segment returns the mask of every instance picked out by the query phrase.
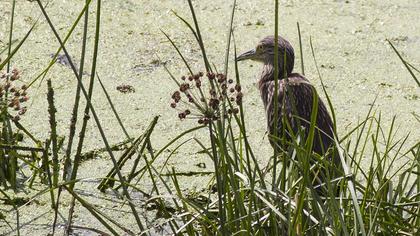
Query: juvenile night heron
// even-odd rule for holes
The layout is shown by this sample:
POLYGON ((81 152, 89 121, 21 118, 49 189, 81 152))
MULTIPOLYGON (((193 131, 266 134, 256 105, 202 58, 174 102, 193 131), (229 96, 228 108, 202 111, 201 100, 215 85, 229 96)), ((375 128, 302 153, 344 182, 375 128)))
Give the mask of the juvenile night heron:
MULTIPOLYGON (((286 140, 291 141, 290 129, 283 127, 285 123, 283 120, 284 117, 290 125, 291 129, 296 135, 299 130, 303 130, 301 139, 305 142, 309 131, 313 104, 314 95, 317 96, 312 85, 305 77, 297 73, 292 73, 294 65, 294 50, 290 43, 282 37, 278 37, 278 104, 277 127, 274 127, 274 104, 274 87, 275 83, 274 78, 274 36, 268 36, 261 40, 258 44, 256 48, 242 54, 235 59, 240 61, 249 59, 263 63, 263 67, 261 75, 258 81, 258 86, 264 105, 266 113, 268 132, 272 135, 277 128, 277 136, 280 137, 286 136, 286 140)), ((329 148, 333 146, 333 125, 332 120, 324 104, 318 96, 318 105, 315 134, 313 145, 313 151, 323 156, 329 148)), ((287 151, 287 147, 282 146, 278 139, 269 138, 271 145, 278 145, 287 151)), ((332 158, 335 165, 339 165, 339 159, 334 154, 332 158)))

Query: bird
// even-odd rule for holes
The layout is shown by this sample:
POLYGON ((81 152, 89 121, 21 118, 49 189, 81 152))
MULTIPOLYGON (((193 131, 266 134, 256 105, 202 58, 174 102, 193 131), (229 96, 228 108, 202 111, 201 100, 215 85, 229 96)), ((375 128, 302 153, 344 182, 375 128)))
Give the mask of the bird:
MULTIPOLYGON (((236 61, 252 60, 263 63, 262 71, 257 83, 265 110, 270 143, 274 147, 277 145, 285 151, 290 146, 281 142, 281 138, 285 138, 290 145, 292 137, 298 137, 299 131, 302 135, 301 140, 305 141, 308 135, 310 128, 310 123, 314 96, 318 96, 318 102, 315 132, 312 151, 322 156, 326 154, 329 149, 334 147, 334 132, 332 119, 324 103, 315 91, 314 87, 306 77, 298 73, 293 73, 295 55, 293 47, 287 40, 278 35, 278 106, 277 122, 274 121, 275 104, 274 100, 275 90, 274 60, 275 40, 275 36, 268 36, 260 40, 255 49, 250 50, 236 57, 236 61), (291 129, 285 126, 284 117, 290 125, 291 129), (278 138, 273 137, 276 133, 278 138), (295 135, 291 135, 292 130, 295 135)), ((339 165, 340 161, 338 155, 330 155, 335 166, 339 165)))

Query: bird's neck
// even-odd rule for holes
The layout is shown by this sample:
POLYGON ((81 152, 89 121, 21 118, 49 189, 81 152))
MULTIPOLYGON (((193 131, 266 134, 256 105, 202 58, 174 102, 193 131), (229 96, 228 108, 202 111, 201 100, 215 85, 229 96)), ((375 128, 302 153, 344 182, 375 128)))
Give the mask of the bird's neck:
MULTIPOLYGON (((261 90, 263 86, 266 82, 273 81, 274 81, 275 76, 274 75, 274 64, 271 62, 267 62, 265 63, 264 63, 262 72, 261 73, 260 80, 258 81, 258 85, 260 89, 261 90)), ((278 79, 281 80, 286 77, 289 76, 285 71, 283 68, 283 66, 279 66, 278 69, 278 79)))

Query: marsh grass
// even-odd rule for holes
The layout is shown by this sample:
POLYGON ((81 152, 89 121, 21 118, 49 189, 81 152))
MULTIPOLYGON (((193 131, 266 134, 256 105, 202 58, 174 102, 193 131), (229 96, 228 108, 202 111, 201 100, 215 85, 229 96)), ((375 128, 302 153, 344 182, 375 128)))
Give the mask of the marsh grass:
MULTIPOLYGON (((324 157, 313 153, 311 145, 314 137, 316 115, 312 114, 310 131, 306 141, 297 137, 291 141, 284 140, 280 134, 273 137, 290 146, 289 150, 275 148, 271 160, 266 166, 262 166, 248 139, 248 129, 245 124, 246 114, 241 103, 234 104, 228 99, 223 99, 216 108, 221 115, 216 119, 210 119, 208 123, 198 125, 179 134, 162 147, 156 148, 150 138, 155 132, 158 116, 152 120, 146 130, 135 139, 129 135, 112 101, 100 79, 96 68, 99 46, 101 15, 101 0, 96 0, 95 19, 94 51, 88 88, 82 83, 85 60, 89 18, 87 13, 91 5, 91 0, 86 0, 84 6, 65 37, 61 39, 42 2, 37 0, 41 15, 45 18, 59 45, 54 57, 48 65, 30 84, 44 81, 58 54, 63 51, 78 82, 70 122, 67 145, 60 144, 56 130, 54 96, 52 82, 47 79, 51 137, 44 141, 37 140, 28 128, 11 119, 7 106, 2 107, 1 122, 0 179, 3 189, 18 189, 16 176, 23 163, 31 167, 32 173, 29 186, 39 177, 45 188, 21 206, 5 191, 0 188, 0 193, 11 203, 16 214, 16 223, 8 222, 8 215, 0 214, 0 220, 6 222, 13 232, 20 233, 19 209, 45 194, 50 194, 51 206, 55 213, 50 232, 55 233, 60 202, 65 192, 73 198, 66 221, 65 235, 71 234, 72 230, 82 229, 106 235, 148 235, 153 233, 154 227, 139 211, 155 210, 159 218, 165 219, 161 225, 167 226, 167 232, 176 235, 400 235, 419 235, 420 215, 420 144, 405 149, 409 136, 397 138, 395 116, 390 126, 384 127, 381 113, 374 110, 374 101, 365 117, 347 133, 334 137, 342 166, 336 170, 341 175, 332 177, 327 174, 322 185, 313 184, 311 174, 314 170, 336 168, 324 157), (104 192, 111 190, 128 204, 134 225, 128 229, 119 219, 108 215, 86 199, 75 189, 75 185, 86 180, 77 178, 82 151, 87 151, 83 144, 89 115, 93 117, 113 166, 106 176, 95 176, 102 180, 97 189, 104 192), (182 190, 178 172, 167 164, 174 157, 177 150, 194 142, 215 165, 208 184, 213 187, 203 197, 191 196, 182 190), (117 160, 99 119, 91 100, 93 87, 98 80, 129 146, 117 160), (66 49, 67 41, 83 17, 84 21, 79 69, 66 49), (102 225, 101 229, 72 225, 73 213, 75 204, 80 204, 102 225), (16 135, 17 131, 35 143, 34 147, 20 146, 16 135), (141 193, 145 200, 145 205, 135 205, 130 195, 135 192, 141 193), (72 154, 77 122, 82 119, 76 153, 72 154), (209 139, 186 138, 196 131, 206 132, 209 139), (83 117, 78 117, 80 98, 86 99, 83 117), (142 184, 145 180, 151 183, 151 189, 146 189, 142 184), (227 115, 227 111, 234 109, 237 104, 238 112, 227 115), (163 158, 163 165, 157 167, 154 162, 163 158), (399 168, 395 168, 396 161, 404 162, 399 168), (58 150, 63 146, 67 147, 63 152, 58 150), (316 160, 315 165, 308 160, 312 159, 316 160), (61 181, 58 176, 63 169, 61 181), (364 160, 370 160, 368 166, 364 160)), ((175 17, 190 30, 200 49, 203 62, 203 69, 210 74, 218 72, 206 55, 206 49, 192 1, 188 0, 192 23, 186 18, 175 13, 175 17)), ((240 69, 235 61, 233 75, 228 74, 230 52, 237 56, 233 27, 236 4, 233 0, 223 68, 223 75, 233 79, 237 85, 241 83, 240 69)), ((7 57, 0 64, 0 71, 7 65, 6 72, 10 72, 11 60, 30 34, 37 23, 33 25, 26 35, 13 49, 13 21, 15 2, 13 0, 7 57)), ((311 38, 310 42, 312 57, 335 124, 335 111, 318 68, 314 46, 311 38)), ((179 55, 189 72, 194 76, 194 70, 170 36, 163 33, 179 55)), ((415 68, 401 57, 397 49, 388 41, 416 82, 415 68)), ((164 65, 176 88, 180 86, 179 76, 164 65)), ((304 75, 302 43, 299 24, 297 24, 300 45, 301 69, 304 75)), ((278 1, 275 1, 275 36, 278 31, 278 1)), ((219 84, 213 80, 208 80, 209 88, 220 91, 219 84)), ((197 110, 205 112, 209 108, 205 105, 197 110)), ((317 107, 317 99, 314 99, 313 108, 317 107)), ((1 99, 7 99, 7 93, 1 99)))
MULTIPOLYGON (((271 165, 266 169, 259 165, 248 142, 242 106, 239 114, 223 123, 219 120, 210 123, 207 127, 210 137, 208 146, 200 143, 203 149, 214 162, 217 197, 211 202, 205 205, 200 205, 184 197, 181 191, 177 191, 178 196, 183 202, 183 210, 193 215, 193 220, 189 217, 184 217, 189 223, 175 232, 195 235, 197 231, 188 230, 188 226, 199 224, 202 234, 228 234, 253 235, 257 234, 268 235, 307 235, 330 234, 341 235, 404 234, 413 235, 418 233, 416 225, 419 221, 418 190, 419 146, 417 144, 406 151, 401 151, 409 136, 395 141, 395 118, 387 133, 382 125, 381 114, 374 114, 372 105, 368 114, 352 131, 343 135, 342 139, 335 138, 342 165, 341 176, 335 179, 327 179, 323 186, 313 186, 309 174, 314 167, 309 164, 308 158, 316 158, 320 166, 326 169, 334 168, 327 160, 311 152, 311 146, 304 143, 312 143, 315 120, 311 119, 311 132, 303 142, 292 142, 292 152, 283 152, 275 149, 271 165), (290 161, 290 165, 281 165, 280 171, 276 168, 279 156, 290 161), (405 163, 396 171, 392 167, 397 160, 406 159, 405 163), (320 196, 315 189, 321 187, 325 189, 327 196, 320 196), (362 159, 371 159, 370 166, 362 168, 362 159), (335 194, 337 190, 332 183, 340 183, 339 194, 335 194), (368 145, 375 150, 371 153, 364 153, 368 145), (232 126, 239 126, 239 134, 233 131, 232 126), (262 169, 269 170, 272 173, 263 173, 262 169)), ((178 14, 177 16, 190 29, 202 51, 202 56, 205 57, 200 31, 191 2, 189 1, 194 27, 178 14)), ((326 97, 335 123, 335 112, 319 72, 312 40, 310 40, 312 55, 321 81, 323 92, 326 97)), ((190 72, 191 67, 174 42, 165 34, 178 53, 190 72)), ((241 83, 238 68, 235 62, 236 81, 241 83)), ((207 71, 211 72, 215 68, 207 67, 209 59, 203 58, 207 71)), ((179 185, 175 172, 172 178, 175 186, 179 185)), ((167 71, 175 81, 176 79, 172 72, 167 71)), ((277 19, 277 1, 274 19, 277 19)), ((233 34, 231 26, 227 35, 233 34)), ((275 32, 277 32, 277 20, 275 20, 275 32)), ((298 24, 298 32, 300 37, 300 29, 298 24)), ((315 100, 313 106, 318 106, 315 100)), ((302 58, 302 72, 304 67, 302 58)))

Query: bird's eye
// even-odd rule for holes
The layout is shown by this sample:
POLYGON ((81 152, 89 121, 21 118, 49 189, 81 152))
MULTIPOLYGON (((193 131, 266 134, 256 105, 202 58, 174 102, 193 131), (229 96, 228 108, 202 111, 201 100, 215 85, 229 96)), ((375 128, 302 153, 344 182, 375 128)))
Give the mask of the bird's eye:
POLYGON ((263 46, 262 45, 258 45, 257 47, 257 51, 262 51, 263 50, 263 46))

